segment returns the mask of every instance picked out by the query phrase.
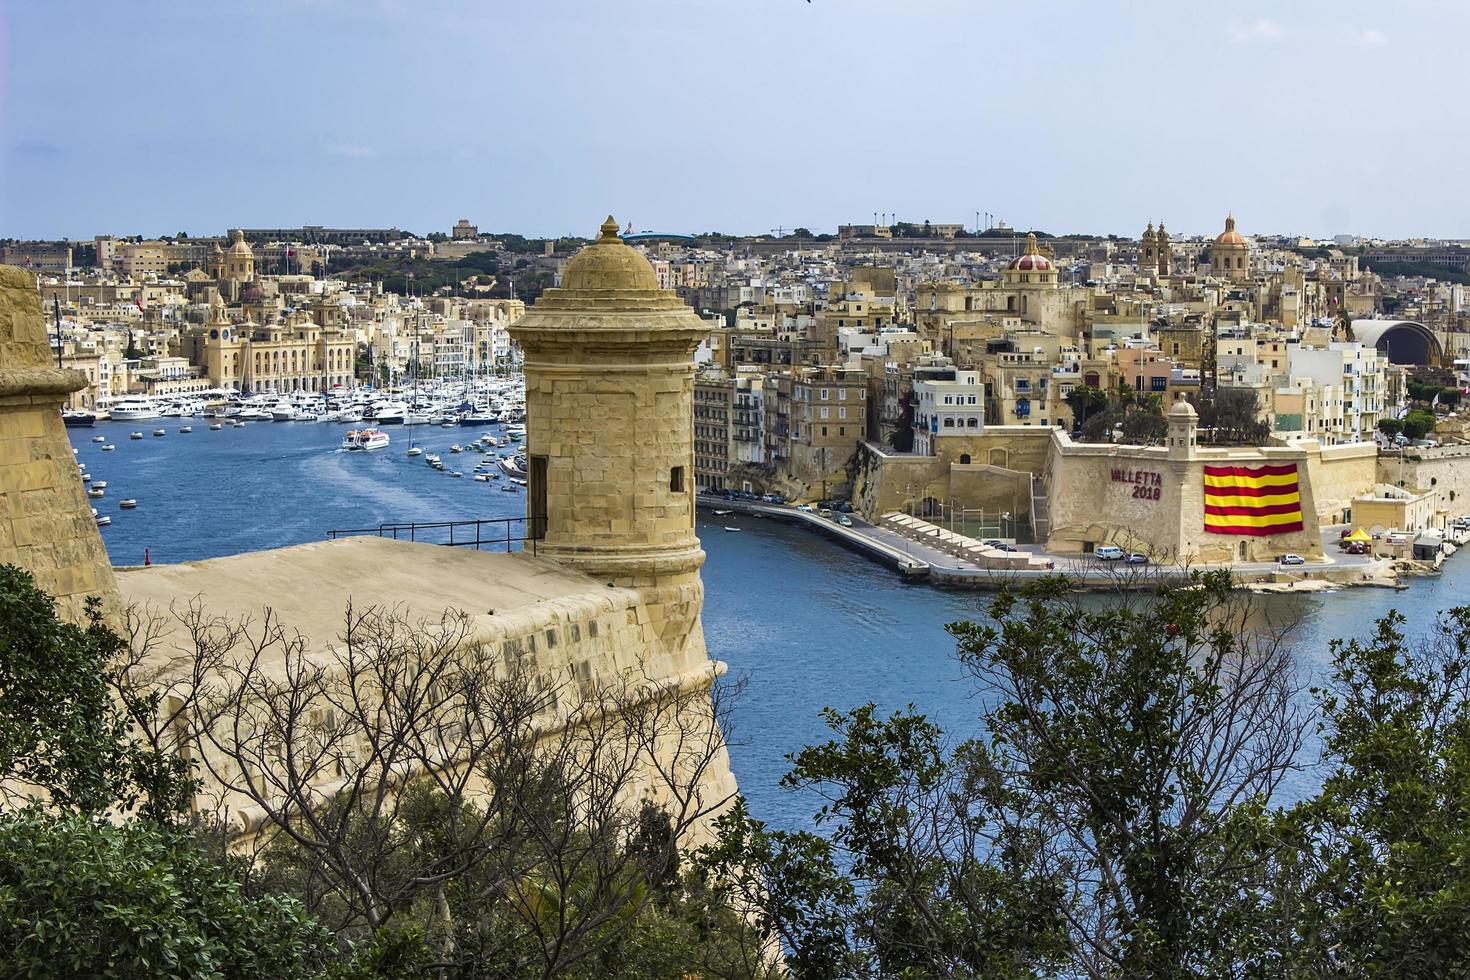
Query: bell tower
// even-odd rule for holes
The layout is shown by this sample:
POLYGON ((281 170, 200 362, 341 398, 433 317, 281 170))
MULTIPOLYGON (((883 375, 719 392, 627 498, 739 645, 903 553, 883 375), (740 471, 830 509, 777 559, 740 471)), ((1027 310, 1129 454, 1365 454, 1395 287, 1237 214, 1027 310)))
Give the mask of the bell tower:
POLYGON ((1140 239, 1138 270, 1141 276, 1151 275, 1154 271, 1157 263, 1156 235, 1151 220, 1140 239))
POLYGON ((532 533, 541 537, 538 553, 622 587, 698 586, 698 570, 705 558, 694 531, 693 420, 694 350, 709 329, 671 290, 661 290, 649 261, 619 238, 617 222, 609 215, 596 241, 576 254, 563 270, 561 287, 548 289, 509 332, 525 353, 528 509, 532 533))

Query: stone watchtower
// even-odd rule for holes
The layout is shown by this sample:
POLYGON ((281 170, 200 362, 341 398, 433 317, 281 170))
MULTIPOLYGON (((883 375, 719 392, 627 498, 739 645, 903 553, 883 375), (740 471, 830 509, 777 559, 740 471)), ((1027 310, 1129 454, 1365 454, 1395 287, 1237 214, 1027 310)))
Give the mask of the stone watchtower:
POLYGON ((1197 435, 1198 415, 1195 409, 1186 401, 1180 400, 1171 408, 1166 417, 1167 429, 1167 445, 1168 457, 1172 460, 1190 460, 1195 458, 1197 453, 1197 435))
POLYGON ((563 270, 561 287, 546 290, 532 309, 509 329, 523 351, 526 388, 528 515, 532 533, 541 539, 536 552, 612 586, 636 589, 641 597, 642 658, 656 676, 690 677, 707 686, 712 675, 700 619, 705 595, 699 570, 705 558, 694 530, 693 445, 694 351, 709 327, 670 290, 661 290, 649 261, 619 239, 617 222, 609 215, 596 242, 574 255, 563 270))
POLYGON ((62 616, 79 621, 88 596, 100 596, 108 606, 115 605, 117 588, 111 566, 89 506, 59 410, 69 395, 87 386, 84 372, 54 368, 34 275, 17 268, 0 266, 0 564, 14 564, 31 571, 40 587, 55 597, 62 616))
POLYGON ((549 289, 509 331, 525 353, 528 513, 534 533, 543 538, 537 552, 616 585, 640 587, 696 583, 704 555, 694 531, 692 408, 694 376, 693 352, 709 328, 670 290, 661 290, 649 261, 619 239, 617 222, 609 215, 596 242, 580 251, 564 268, 561 287, 549 289))

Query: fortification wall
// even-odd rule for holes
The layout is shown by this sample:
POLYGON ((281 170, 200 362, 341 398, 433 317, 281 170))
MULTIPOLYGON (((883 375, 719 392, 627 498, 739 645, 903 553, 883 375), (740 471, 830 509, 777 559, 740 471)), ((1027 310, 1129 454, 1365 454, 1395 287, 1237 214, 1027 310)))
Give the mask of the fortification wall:
POLYGON ((1059 433, 1047 475, 1050 527, 1047 549, 1061 553, 1086 553, 1105 543, 1149 553, 1154 559, 1190 563, 1234 561, 1272 561, 1287 551, 1309 556, 1321 554, 1318 509, 1305 452, 1297 449, 1201 450, 1192 458, 1171 459, 1165 448, 1078 444, 1059 433), (1303 519, 1303 530, 1267 536, 1224 535, 1205 532, 1203 467, 1208 463, 1255 465, 1297 462, 1303 519))
POLYGON ((1371 491, 1378 478, 1377 446, 1371 443, 1359 443, 1324 447, 1309 443, 1303 445, 1306 455, 1304 470, 1309 478, 1315 511, 1320 523, 1326 525, 1342 523, 1352 506, 1352 498, 1371 491))
POLYGON ((872 519, 892 511, 922 510, 925 499, 964 508, 1007 511, 1019 515, 1030 515, 1032 478, 1042 479, 1048 464, 1051 429, 1025 426, 990 426, 980 435, 939 438, 936 456, 894 455, 871 443, 861 443, 855 463, 853 507, 872 519))
POLYGON ((98 596, 108 610, 115 610, 116 583, 80 479, 76 461, 59 412, 69 394, 87 386, 83 372, 53 367, 34 275, 20 269, 0 266, 0 563, 19 565, 33 573, 39 586, 55 597, 62 616, 80 620, 88 597, 98 596))
POLYGON ((1376 461, 1376 482, 1409 488, 1432 489, 1438 493, 1442 506, 1452 514, 1470 513, 1470 446, 1412 449, 1401 455, 1385 455, 1376 461))

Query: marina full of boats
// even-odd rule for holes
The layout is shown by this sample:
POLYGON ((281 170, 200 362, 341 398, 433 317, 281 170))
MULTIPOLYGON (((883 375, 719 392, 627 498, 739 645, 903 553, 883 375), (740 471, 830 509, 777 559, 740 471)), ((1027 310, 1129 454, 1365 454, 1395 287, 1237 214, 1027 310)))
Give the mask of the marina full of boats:
MULTIPOLYGON (((457 385, 419 385, 408 391, 359 389, 322 393, 243 395, 237 392, 203 393, 194 398, 160 399, 137 396, 118 400, 93 412, 63 411, 63 421, 71 428, 97 427, 102 433, 90 436, 91 450, 113 453, 124 438, 138 444, 151 435, 156 439, 181 437, 191 441, 208 435, 259 423, 274 429, 275 423, 340 423, 352 426, 344 433, 338 451, 359 455, 398 450, 393 431, 408 444, 404 456, 422 459, 431 468, 453 478, 472 477, 474 481, 512 494, 526 487, 524 404, 523 380, 518 376, 457 385), (193 435, 194 424, 160 424, 165 420, 189 421, 203 418, 202 435, 193 435), (444 458, 469 463, 470 454, 479 458, 462 468, 445 465, 444 458), (106 432, 107 422, 125 423, 128 427, 106 432)), ((130 511, 139 508, 138 497, 110 498, 106 480, 94 479, 78 455, 78 474, 94 507, 93 515, 99 527, 111 527, 115 516, 99 511, 106 499, 117 499, 117 510, 130 511)), ((323 445, 321 435, 309 438, 310 444, 323 445)), ((102 458, 89 458, 94 465, 102 458)))
POLYGON ((525 416, 524 381, 519 374, 457 382, 419 382, 409 389, 340 388, 321 392, 259 393, 247 394, 232 390, 210 390, 177 397, 131 396, 101 401, 93 411, 64 410, 63 420, 68 427, 89 427, 100 421, 135 421, 168 418, 204 418, 230 421, 315 422, 366 425, 376 428, 393 425, 455 427, 523 424, 525 416))

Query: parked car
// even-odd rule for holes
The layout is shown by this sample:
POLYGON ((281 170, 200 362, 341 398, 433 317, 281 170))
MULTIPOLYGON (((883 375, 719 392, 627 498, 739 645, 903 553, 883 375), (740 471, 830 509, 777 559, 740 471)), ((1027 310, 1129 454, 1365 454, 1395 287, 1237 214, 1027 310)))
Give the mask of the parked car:
POLYGON ((1117 561, 1125 558, 1125 552, 1119 547, 1111 545, 1106 545, 1096 549, 1095 556, 1098 560, 1105 561, 1117 561))
POLYGON ((852 527, 853 523, 850 517, 846 514, 840 514, 837 518, 837 523, 842 526, 847 527, 852 527))
POLYGON ((1364 542, 1350 542, 1344 549, 1345 553, 1351 555, 1366 555, 1368 552, 1368 545, 1364 542))
POLYGON ((1288 553, 1280 557, 1280 564, 1284 566, 1293 566, 1306 564, 1306 560, 1302 556, 1292 553, 1288 553))
POLYGON ((851 503, 847 501, 842 501, 834 504, 834 508, 833 509, 845 514, 849 514, 853 512, 853 509, 851 503))
POLYGON ((802 503, 797 505, 797 510, 803 512, 814 512, 816 509, 811 503, 802 503))
POLYGON ((833 511, 829 508, 823 507, 819 512, 819 516, 825 518, 831 518, 833 515, 833 511))
POLYGON ((1145 565, 1149 563, 1149 559, 1146 554, 1139 552, 1129 552, 1123 560, 1128 564, 1145 565))
POLYGON ((1005 552, 1016 552, 1017 550, 1014 546, 1001 542, 997 542, 990 547, 1005 552))

